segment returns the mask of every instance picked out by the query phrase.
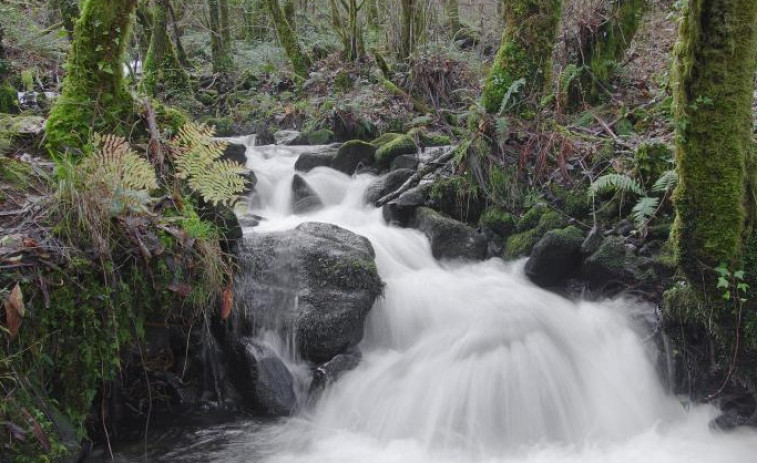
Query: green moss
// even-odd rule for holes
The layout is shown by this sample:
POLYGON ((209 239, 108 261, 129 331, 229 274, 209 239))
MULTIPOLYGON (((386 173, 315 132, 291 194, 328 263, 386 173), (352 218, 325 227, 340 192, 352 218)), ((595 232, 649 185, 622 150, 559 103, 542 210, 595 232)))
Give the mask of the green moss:
POLYGON ((0 86, 0 113, 14 114, 18 112, 18 98, 16 89, 11 85, 7 83, 2 83, 0 86))
POLYGON ((556 197, 560 207, 565 214, 574 218, 582 218, 588 216, 591 212, 592 206, 591 201, 586 188, 581 185, 575 185, 569 188, 557 185, 552 185, 552 192, 556 197))
POLYGON ((559 214, 542 206, 535 206, 528 211, 518 222, 516 227, 517 233, 510 236, 507 240, 505 248, 505 257, 510 259, 528 255, 536 244, 548 231, 560 228, 565 225, 565 219, 559 214))
POLYGON ((234 131, 234 122, 233 117, 227 116, 225 117, 213 117, 204 119, 203 122, 208 125, 215 127, 215 135, 221 137, 225 137, 232 136, 234 131))
POLYGON ((329 129, 324 128, 310 132, 306 134, 306 138, 309 145, 324 145, 332 142, 335 138, 334 132, 329 129))
POLYGON ((168 10, 170 6, 167 0, 157 0, 153 3, 152 12, 152 31, 150 45, 144 61, 143 70, 144 76, 142 82, 144 89, 148 94, 155 95, 159 87, 163 88, 166 93, 185 93, 189 91, 189 79, 177 56, 176 50, 168 35, 168 10))
POLYGON ((482 226, 491 230, 498 235, 502 237, 507 237, 515 228, 516 224, 516 220, 513 215, 506 211, 496 207, 490 207, 484 212, 480 220, 482 226))
POLYGON ((722 261, 732 266, 739 261, 746 220, 754 221, 754 193, 747 194, 747 180, 752 188, 754 171, 753 123, 754 75, 757 64, 753 52, 757 47, 757 3, 750 0, 690 0, 684 14, 675 51, 675 78, 676 160, 678 164, 679 180, 675 201, 677 216, 674 232, 680 264, 692 284, 705 286, 701 290, 711 290, 711 279, 702 276, 711 274, 706 268, 716 268, 722 261), (733 18, 748 18, 742 21, 733 18))
POLYGON ((634 156, 634 167, 636 176, 642 179, 643 184, 648 191, 651 188, 656 180, 666 171, 673 167, 673 154, 671 149, 667 144, 658 142, 652 142, 650 143, 642 143, 637 149, 634 156))
POLYGON ((176 134, 180 128, 190 121, 188 115, 178 109, 157 103, 153 103, 156 114, 156 121, 159 127, 170 129, 170 134, 176 134))
POLYGON ((122 64, 125 57, 125 50, 130 37, 134 10, 137 3, 133 0, 88 0, 83 4, 80 18, 76 25, 73 44, 67 62, 62 94, 55 105, 48 120, 46 135, 48 146, 53 152, 60 152, 67 149, 80 150, 84 148, 91 137, 91 132, 113 133, 128 136, 135 118, 131 95, 124 85, 122 64))
POLYGON ((477 184, 472 181, 467 175, 454 175, 454 176, 443 178, 434 182, 429 194, 432 208, 442 213, 447 216, 466 223, 473 224, 477 223, 479 219, 483 208, 481 195, 477 184))
POLYGON ((521 112, 521 103, 527 101, 538 102, 538 97, 551 82, 552 62, 552 54, 561 13, 561 0, 513 0, 506 9, 506 23, 501 46, 493 64, 482 93, 482 103, 487 112, 492 113, 499 112, 506 94, 513 89, 508 106, 511 112, 521 112), (517 93, 513 85, 522 78, 524 83, 517 93))
POLYGON ((685 284, 681 284, 665 291, 663 295, 664 307, 667 318, 675 320, 685 321, 692 321, 701 320, 704 314, 704 303, 692 286, 685 284))
POLYGON ((294 27, 288 21, 280 5, 278 0, 264 0, 273 21, 279 43, 285 51, 294 69, 295 74, 303 78, 307 76, 309 71, 310 61, 306 54, 301 49, 294 27))
POLYGON ((420 128, 416 128, 408 132, 408 135, 417 138, 421 146, 428 147, 448 146, 451 145, 451 140, 449 136, 444 134, 427 132, 427 131, 420 128))
POLYGON ((417 153, 418 148, 411 136, 403 135, 387 143, 380 147, 376 152, 376 159, 377 163, 384 165, 390 164, 392 160, 401 155, 417 153))
POLYGON ((383 146, 388 143, 402 136, 402 134, 390 132, 381 135, 372 141, 370 143, 378 148, 383 146))

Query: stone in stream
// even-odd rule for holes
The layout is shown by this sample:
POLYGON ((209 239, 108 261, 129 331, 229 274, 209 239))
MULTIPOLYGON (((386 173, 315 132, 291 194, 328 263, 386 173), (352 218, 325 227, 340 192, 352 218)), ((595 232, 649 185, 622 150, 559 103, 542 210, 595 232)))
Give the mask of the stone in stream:
POLYGON ((331 167, 332 163, 337 155, 338 150, 341 144, 330 144, 321 151, 307 152, 300 155, 294 165, 295 170, 299 172, 308 172, 317 167, 331 167))
POLYGON ((361 353, 357 348, 353 348, 348 351, 335 357, 329 361, 317 367, 313 372, 312 381, 309 390, 309 394, 310 398, 316 398, 323 390, 327 385, 332 383, 339 379, 343 374, 357 367, 362 357, 361 353))
POLYGON ((295 410, 297 399, 294 390, 294 381, 291 374, 283 362, 270 347, 249 337, 242 337, 233 344, 230 372, 238 392, 250 407, 267 415, 278 416, 288 416, 295 410))
POLYGON ((411 169, 416 170, 419 164, 419 158, 415 155, 401 155, 392 160, 390 168, 391 171, 402 169, 411 169))
POLYGON ((543 287, 553 286, 561 281, 580 265, 581 259, 581 246, 584 239, 583 234, 579 229, 573 226, 547 232, 543 238, 535 245, 525 267, 525 274, 536 284, 543 287))
POLYGON ((315 192, 299 174, 295 174, 292 181, 292 189, 293 197, 292 201, 293 213, 298 214, 307 213, 322 207, 322 202, 315 192))
POLYGON ((367 239, 352 232, 331 224, 307 222, 292 230, 250 234, 238 253, 240 269, 235 276, 235 306, 230 323, 233 335, 251 335, 261 328, 273 330, 296 340, 296 348, 301 358, 318 363, 323 363, 357 345, 362 339, 365 318, 383 288, 375 265, 373 248, 367 239))
POLYGON ((339 149, 336 156, 332 162, 331 167, 348 175, 354 174, 360 167, 371 166, 375 163, 375 159, 374 155, 376 151, 376 147, 369 143, 359 140, 353 140, 343 144, 339 149))
POLYGON ((274 134, 275 145, 292 145, 297 142, 301 135, 300 131, 292 130, 280 130, 274 134))
POLYGON ((488 240, 484 234, 463 223, 444 216, 427 207, 418 207, 415 211, 414 215, 410 222, 410 226, 423 232, 429 239, 433 256, 437 259, 449 259, 482 260, 486 258, 488 244, 488 240))
POLYGON ((409 226, 410 222, 414 215, 417 207, 426 205, 431 188, 431 184, 425 184, 410 189, 401 194, 399 197, 391 201, 382 207, 382 215, 385 221, 389 224, 405 227, 409 226))
POLYGON ((365 192, 365 201, 369 204, 375 204, 378 200, 401 187, 416 171, 409 169, 398 169, 391 172, 378 178, 372 183, 368 187, 365 192))

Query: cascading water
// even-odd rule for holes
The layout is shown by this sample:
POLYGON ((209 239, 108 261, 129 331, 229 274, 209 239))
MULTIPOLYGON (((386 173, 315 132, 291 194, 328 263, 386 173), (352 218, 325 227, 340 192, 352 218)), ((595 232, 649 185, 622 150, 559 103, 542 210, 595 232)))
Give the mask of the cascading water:
POLYGON ((305 215, 292 215, 291 184, 297 155, 314 147, 248 147, 249 166, 258 176, 254 212, 266 219, 248 233, 289 229, 305 221, 331 222, 368 238, 375 248, 377 268, 387 287, 368 318, 361 365, 327 388, 319 402, 296 417, 251 433, 240 432, 229 442, 206 451, 195 448, 202 456, 195 461, 237 462, 265 460, 269 463, 466 462, 757 462, 757 434, 744 430, 724 434, 708 430, 707 424, 716 411, 708 406, 685 409, 678 400, 664 392, 651 358, 650 346, 645 345, 632 321, 634 312, 647 310, 632 301, 618 300, 601 303, 572 302, 534 286, 523 276, 522 263, 506 264, 497 260, 471 264, 439 263, 432 257, 429 242, 419 231, 387 226, 378 210, 363 203, 363 192, 375 177, 368 175, 349 176, 327 168, 316 168, 303 176, 324 203, 324 208, 305 215))

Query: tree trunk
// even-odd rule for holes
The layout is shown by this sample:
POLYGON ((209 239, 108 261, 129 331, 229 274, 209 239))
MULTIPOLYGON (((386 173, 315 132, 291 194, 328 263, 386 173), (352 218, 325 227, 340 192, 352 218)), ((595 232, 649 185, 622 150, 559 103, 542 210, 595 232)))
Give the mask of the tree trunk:
POLYGON ((309 59, 303 52, 298 41, 297 36, 287 20, 284 12, 280 6, 278 0, 265 0, 269 12, 272 18, 276 31, 279 42, 284 49, 294 69, 295 74, 301 77, 306 77, 308 74, 308 69, 310 65, 309 59))
POLYGON ((83 5, 80 20, 76 23, 73 43, 67 62, 67 74, 64 80, 62 94, 55 105, 48 120, 46 135, 49 148, 57 153, 69 147, 75 150, 85 148, 92 132, 127 134, 134 115, 131 95, 125 87, 123 79, 123 65, 126 46, 131 35, 136 0, 86 0, 83 5))
POLYGON ((505 95, 510 94, 507 104, 507 112, 515 112, 521 109, 524 103, 528 102, 532 109, 536 108, 537 99, 551 80, 552 54, 561 12, 561 0, 512 0, 506 7, 506 21, 501 47, 496 57, 482 93, 482 104, 489 113, 496 113, 500 111, 505 95))
POLYGON ((330 0, 332 23, 342 42, 345 58, 349 61, 357 61, 365 55, 363 36, 358 15, 360 9, 357 0, 348 0, 344 3, 337 0, 330 0), (346 6, 346 10, 343 15, 339 5, 346 6))
POLYGON ((231 51, 231 31, 229 13, 228 0, 218 0, 219 2, 220 23, 221 29, 221 35, 223 42, 225 48, 230 55, 231 51))
POLYGON ((172 3, 169 0, 168 4, 171 22, 173 31, 176 54, 180 64, 185 68, 190 68, 192 67, 182 43, 181 38, 183 35, 183 30, 179 26, 178 22, 180 18, 177 15, 172 3))
POLYGON ((245 28, 245 35, 248 41, 254 41, 263 40, 268 37, 269 29, 268 14, 265 14, 265 7, 262 2, 262 0, 245 0, 244 6, 245 28))
POLYGON ((422 40, 425 28, 425 11, 421 0, 400 0, 400 41, 398 46, 397 55, 399 60, 405 60, 409 58, 417 46, 422 40))
POLYGON ((379 26, 379 12, 378 7, 377 0, 365 0, 366 16, 366 20, 368 27, 372 31, 376 31, 379 26))
POLYGON ((15 113, 18 109, 18 101, 16 89, 7 82, 10 76, 10 66, 4 46, 4 32, 2 24, 0 24, 0 113, 15 113))
POLYGON ((754 196, 753 123, 754 77, 757 64, 754 53, 757 48, 757 2, 750 0, 690 0, 679 31, 675 68, 677 87, 675 91, 676 150, 679 178, 675 201, 677 214, 675 233, 679 264, 691 283, 703 290, 714 290, 712 269, 723 263, 729 266, 740 264, 746 238, 751 232, 751 222, 754 218, 754 196))
POLYGON ((232 62, 226 46, 224 44, 224 40, 222 28, 220 7, 219 0, 208 0, 209 18, 209 26, 211 37, 211 49, 213 64, 213 72, 223 72, 229 70, 232 62))
POLYGON ((189 84, 187 74, 179 62, 176 52, 168 34, 168 21, 170 5, 169 0, 153 0, 153 24, 150 45, 144 62, 143 69, 144 74, 143 85, 146 92, 154 96, 158 91, 158 87, 162 86, 165 92, 183 92, 188 90, 189 84))
POLYGON ((606 17, 605 21, 593 30, 587 27, 580 31, 577 46, 578 50, 574 53, 583 66, 583 71, 577 78, 572 81, 569 89, 567 107, 574 107, 582 101, 597 103, 605 92, 615 66, 623 57, 630 45, 635 35, 647 6, 649 0, 614 0, 605 13, 606 17))

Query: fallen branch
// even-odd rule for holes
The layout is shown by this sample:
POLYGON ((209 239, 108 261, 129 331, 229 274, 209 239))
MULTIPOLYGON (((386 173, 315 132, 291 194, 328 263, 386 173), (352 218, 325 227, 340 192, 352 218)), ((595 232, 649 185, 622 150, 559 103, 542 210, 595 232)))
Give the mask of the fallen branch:
POLYGON ((405 183, 396 190, 379 199, 376 203, 376 207, 381 207, 392 201, 408 190, 417 185, 424 176, 439 169, 450 160, 454 157, 455 149, 449 149, 449 150, 430 162, 419 168, 417 172, 410 177, 405 183))

